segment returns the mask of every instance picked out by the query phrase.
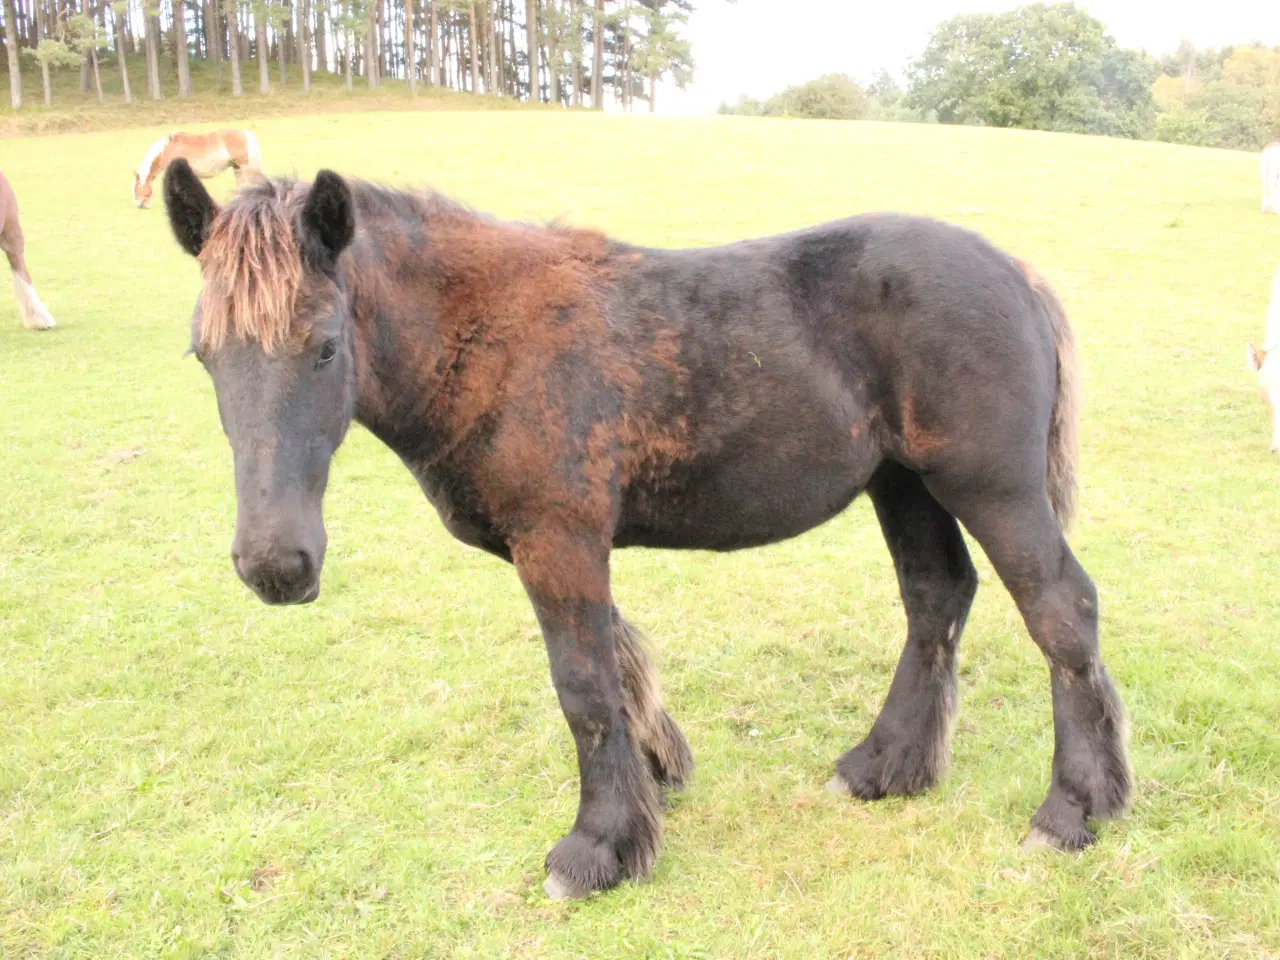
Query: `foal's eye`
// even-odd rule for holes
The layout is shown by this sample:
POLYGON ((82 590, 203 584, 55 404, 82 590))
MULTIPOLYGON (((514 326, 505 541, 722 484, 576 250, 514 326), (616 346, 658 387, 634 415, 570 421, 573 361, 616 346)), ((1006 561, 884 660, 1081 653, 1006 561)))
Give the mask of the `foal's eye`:
POLYGON ((317 361, 317 366, 326 364, 333 360, 337 352, 337 341, 331 338, 322 345, 317 361))

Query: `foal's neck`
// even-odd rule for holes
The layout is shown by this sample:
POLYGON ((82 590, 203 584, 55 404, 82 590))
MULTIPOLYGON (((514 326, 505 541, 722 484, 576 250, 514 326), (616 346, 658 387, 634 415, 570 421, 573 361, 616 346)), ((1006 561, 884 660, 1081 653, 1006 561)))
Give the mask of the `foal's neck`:
POLYGON ((355 189, 360 234, 346 258, 344 273, 355 326, 358 395, 357 418, 407 460, 430 464, 450 456, 498 406, 508 377, 521 364, 527 366, 542 340, 566 337, 598 312, 597 300, 612 247, 598 232, 495 221, 472 213, 438 195, 399 194, 358 185, 355 189))

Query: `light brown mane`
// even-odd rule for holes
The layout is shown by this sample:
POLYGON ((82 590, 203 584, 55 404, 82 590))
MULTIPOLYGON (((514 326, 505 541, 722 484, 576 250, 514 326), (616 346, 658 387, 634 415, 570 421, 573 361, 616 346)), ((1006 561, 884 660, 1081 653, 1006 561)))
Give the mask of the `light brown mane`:
POLYGON ((209 235, 199 256, 204 282, 200 300, 199 345, 217 351, 229 338, 257 341, 268 354, 280 349, 298 332, 291 329, 303 271, 300 251, 293 224, 304 194, 302 185, 262 180, 243 190, 218 213, 209 229, 209 235))

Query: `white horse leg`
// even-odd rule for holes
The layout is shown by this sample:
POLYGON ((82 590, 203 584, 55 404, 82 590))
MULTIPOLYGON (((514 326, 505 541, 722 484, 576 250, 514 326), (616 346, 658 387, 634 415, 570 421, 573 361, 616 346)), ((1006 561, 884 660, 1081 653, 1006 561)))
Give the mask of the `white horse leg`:
POLYGON ((52 329, 55 325, 54 319, 39 298, 28 273, 24 270, 13 270, 14 287, 20 315, 26 328, 34 330, 43 330, 52 329))

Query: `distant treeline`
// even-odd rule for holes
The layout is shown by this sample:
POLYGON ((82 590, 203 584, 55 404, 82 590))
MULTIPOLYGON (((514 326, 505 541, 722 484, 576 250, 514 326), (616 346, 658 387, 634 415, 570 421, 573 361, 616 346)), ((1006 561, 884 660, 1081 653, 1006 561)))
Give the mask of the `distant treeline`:
POLYGON ((1280 49, 1255 44, 1202 50, 1185 41, 1175 53, 1159 58, 1118 46, 1101 22, 1071 3, 1037 3, 999 14, 965 14, 940 23, 921 56, 908 65, 905 89, 884 70, 865 86, 846 74, 832 74, 784 90, 763 101, 743 97, 735 104, 720 104, 720 114, 847 119, 876 119, 1027 128, 1158 140, 1253 150, 1280 136, 1280 49))
POLYGON ((241 72, 251 64, 258 92, 267 96, 287 85, 291 65, 308 91, 313 71, 344 75, 349 90, 358 76, 371 89, 387 77, 457 90, 570 105, 602 107, 607 92, 622 109, 631 110, 639 98, 653 111, 660 79, 685 87, 694 67, 690 44, 681 34, 695 0, 0 0, 0 25, 13 110, 23 108, 23 67, 40 71, 44 103, 53 103, 56 72, 79 71, 79 94, 105 98, 101 74, 118 70, 123 101, 132 102, 139 78, 129 76, 129 55, 146 54, 145 95, 152 100, 163 99, 162 73, 175 72, 179 97, 191 96, 191 60, 227 67, 229 82, 219 95, 242 96, 246 84, 241 72))

